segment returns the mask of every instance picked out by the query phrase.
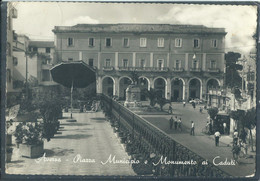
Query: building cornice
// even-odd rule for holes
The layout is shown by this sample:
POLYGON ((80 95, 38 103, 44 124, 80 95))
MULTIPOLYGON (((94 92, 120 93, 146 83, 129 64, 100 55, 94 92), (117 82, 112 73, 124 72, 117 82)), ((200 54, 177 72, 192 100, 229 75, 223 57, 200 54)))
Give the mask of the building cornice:
POLYGON ((217 34, 226 35, 225 29, 223 28, 210 28, 200 25, 181 25, 161 24, 77 24, 79 25, 71 26, 54 26, 56 27, 52 30, 55 34, 58 33, 121 33, 142 34, 170 34, 174 33, 185 34, 217 34))

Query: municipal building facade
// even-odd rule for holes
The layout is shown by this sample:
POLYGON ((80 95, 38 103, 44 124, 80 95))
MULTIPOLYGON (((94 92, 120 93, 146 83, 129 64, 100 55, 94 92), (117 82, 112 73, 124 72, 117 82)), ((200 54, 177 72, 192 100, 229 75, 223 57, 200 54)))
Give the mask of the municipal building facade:
POLYGON ((176 101, 187 100, 191 98, 197 98, 201 99, 205 97, 210 87, 222 87, 223 83, 225 64, 224 56, 225 54, 225 29, 221 28, 210 28, 199 25, 182 25, 160 24, 79 24, 74 26, 56 26, 53 30, 55 37, 55 58, 57 62, 82 60, 97 69, 97 74, 96 87, 97 93, 103 93, 110 96, 117 96, 123 100, 125 97, 125 91, 127 87, 131 82, 131 72, 136 71, 139 77, 139 82, 142 92, 141 99, 146 100, 147 98, 143 90, 152 88, 158 91, 162 97, 176 101))

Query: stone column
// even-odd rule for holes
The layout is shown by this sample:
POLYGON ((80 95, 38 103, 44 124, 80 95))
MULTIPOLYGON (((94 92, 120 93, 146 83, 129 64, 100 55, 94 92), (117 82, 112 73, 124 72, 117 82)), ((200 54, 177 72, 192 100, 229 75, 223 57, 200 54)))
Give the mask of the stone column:
POLYGON ((115 52, 115 70, 118 70, 118 65, 119 67, 118 60, 118 52, 115 52))
POLYGON ((150 67, 153 67, 153 53, 150 53, 150 67))
POLYGON ((183 85, 183 95, 182 99, 185 100, 187 98, 186 91, 186 84, 184 80, 183 85))
POLYGON ((98 76, 96 82, 96 91, 98 94, 103 93, 102 90, 102 80, 101 76, 98 76))
POLYGON ((202 64, 202 71, 206 71, 206 53, 203 53, 202 64))
POLYGON ((168 77, 166 83, 166 87, 165 98, 167 99, 171 99, 171 79, 169 78, 168 77))
POLYGON ((101 63, 100 59, 101 55, 100 57, 101 53, 99 51, 98 54, 98 59, 97 66, 99 70, 101 67, 101 63))
POLYGON ((113 91, 113 95, 118 96, 119 96, 119 81, 118 77, 114 77, 115 83, 114 81, 113 91))
POLYGON ((187 79, 186 81, 187 83, 185 85, 185 99, 188 100, 189 96, 189 83, 187 79))
POLYGON ((204 85, 203 81, 201 81, 200 90, 200 99, 202 99, 202 94, 203 96, 202 92, 203 94, 203 85, 204 85))
POLYGON ((136 67, 136 52, 133 52, 133 65, 132 63, 133 67, 136 67))
MULTIPOLYGON (((201 95, 208 93, 207 92, 207 84, 206 80, 202 80, 202 91, 201 95)), ((202 97, 201 96, 201 98, 202 98, 202 97)))
MULTIPOLYGON (((224 71, 226 65, 225 60, 225 53, 222 53, 221 56, 221 61, 219 62, 222 62, 220 67, 220 71, 224 71)), ((218 64, 217 65, 218 67, 218 64)))
POLYGON ((188 67, 189 63, 188 60, 189 54, 187 53, 185 53, 185 71, 188 71, 188 67))
POLYGON ((170 62, 169 64, 170 58, 170 53, 167 53, 167 62, 166 67, 170 68, 168 67, 170 67, 170 62))
POLYGON ((154 88, 154 82, 153 78, 148 79, 150 80, 150 86, 149 91, 151 87, 153 90, 154 88))

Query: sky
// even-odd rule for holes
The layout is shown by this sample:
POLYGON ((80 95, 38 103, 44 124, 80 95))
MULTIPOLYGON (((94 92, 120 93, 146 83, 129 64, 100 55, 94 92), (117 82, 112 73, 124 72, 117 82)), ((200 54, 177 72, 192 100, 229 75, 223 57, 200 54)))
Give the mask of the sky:
POLYGON ((14 19, 14 30, 19 34, 24 34, 33 40, 54 40, 54 36, 52 29, 56 26, 72 26, 78 24, 89 23, 93 24, 102 23, 138 23, 171 24, 181 24, 204 25, 208 27, 225 28, 227 33, 225 41, 226 45, 226 52, 231 51, 237 51, 243 54, 248 54, 255 46, 255 40, 251 37, 256 33, 257 19, 257 8, 254 6, 242 6, 220 5, 199 5, 177 4, 125 3, 88 3, 48 2, 16 2, 12 5, 18 10, 18 18, 14 19))

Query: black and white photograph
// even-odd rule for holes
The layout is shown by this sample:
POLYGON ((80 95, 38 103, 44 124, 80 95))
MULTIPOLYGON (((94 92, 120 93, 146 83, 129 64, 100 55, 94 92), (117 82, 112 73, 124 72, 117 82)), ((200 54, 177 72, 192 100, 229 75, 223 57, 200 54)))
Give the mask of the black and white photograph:
POLYGON ((126 2, 122 3, 110 2, 12 2, 4 2, 2 8, 6 23, 6 41, 3 48, 5 55, 3 70, 2 91, 5 95, 3 112, 5 120, 4 129, 4 157, 1 169, 4 177, 21 176, 19 177, 41 176, 63 178, 74 175, 78 178, 92 178, 101 176, 119 178, 205 178, 210 179, 219 178, 256 178, 256 141, 257 123, 256 114, 257 92, 256 69, 258 36, 258 4, 242 4, 164 3, 126 2))

